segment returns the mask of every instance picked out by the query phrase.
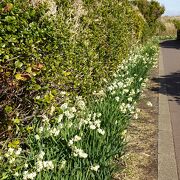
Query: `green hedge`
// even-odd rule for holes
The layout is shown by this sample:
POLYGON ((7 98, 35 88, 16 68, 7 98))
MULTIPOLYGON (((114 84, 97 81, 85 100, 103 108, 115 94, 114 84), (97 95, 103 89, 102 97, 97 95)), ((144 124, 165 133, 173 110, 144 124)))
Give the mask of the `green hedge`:
POLYGON ((134 42, 141 41, 145 31, 146 23, 140 13, 136 10, 125 0, 104 0, 101 2, 94 0, 71 1, 67 0, 55 0, 56 8, 55 14, 52 15, 49 9, 50 4, 38 4, 34 5, 30 4, 28 0, 20 1, 22 0, 4 0, 0 5, 0 12, 1 16, 0 25, 0 78, 1 93, 0 97, 1 103, 1 116, 6 125, 10 123, 12 119, 19 119, 18 122, 23 119, 24 123, 28 124, 31 115, 43 110, 50 111, 49 106, 52 103, 58 112, 58 105, 63 102, 63 98, 58 95, 64 90, 67 96, 82 95, 86 97, 103 86, 107 80, 111 79, 113 73, 124 58, 127 57, 129 51, 134 42))

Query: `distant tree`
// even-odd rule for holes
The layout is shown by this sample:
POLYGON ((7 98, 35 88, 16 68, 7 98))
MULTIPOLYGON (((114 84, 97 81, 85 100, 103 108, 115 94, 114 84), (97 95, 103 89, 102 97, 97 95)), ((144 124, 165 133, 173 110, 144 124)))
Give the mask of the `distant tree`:
POLYGON ((136 0, 132 1, 133 5, 136 5, 139 9, 139 10, 142 14, 146 20, 148 24, 152 31, 155 31, 156 30, 157 22, 158 18, 160 18, 162 14, 163 14, 165 10, 164 6, 161 6, 160 3, 154 0, 150 1, 146 0, 136 0))

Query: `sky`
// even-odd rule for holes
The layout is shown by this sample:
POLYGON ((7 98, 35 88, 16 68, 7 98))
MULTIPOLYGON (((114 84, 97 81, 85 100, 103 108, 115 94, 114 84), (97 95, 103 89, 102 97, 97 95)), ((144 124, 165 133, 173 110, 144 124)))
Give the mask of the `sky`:
POLYGON ((180 0, 158 0, 158 2, 159 2, 163 5, 164 5, 166 10, 164 15, 173 16, 180 15, 180 0))

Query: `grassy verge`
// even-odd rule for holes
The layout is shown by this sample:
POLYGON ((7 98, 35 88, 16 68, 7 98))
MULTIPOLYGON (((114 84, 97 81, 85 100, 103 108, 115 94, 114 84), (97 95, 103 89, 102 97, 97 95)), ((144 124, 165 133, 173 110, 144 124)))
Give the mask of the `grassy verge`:
MULTIPOLYGON (((49 115, 43 113, 35 117, 32 123, 27 127, 29 132, 25 137, 18 133, 18 126, 17 129, 17 136, 14 140, 4 142, 0 158, 0 163, 4 165, 0 167, 0 172, 3 172, 0 179, 43 179, 47 180, 51 179, 74 180, 100 179, 105 180, 111 179, 113 173, 115 169, 114 163, 114 159, 117 155, 121 157, 124 153, 124 148, 126 143, 125 136, 130 119, 137 116, 136 106, 148 76, 149 71, 154 64, 157 57, 158 48, 154 42, 150 42, 145 45, 136 49, 130 54, 129 58, 123 61, 114 74, 114 81, 107 83, 106 87, 98 92, 94 92, 91 98, 86 100, 78 96, 73 101, 66 97, 64 104, 61 105, 57 113, 52 105, 49 115)), ((62 91, 61 96, 65 96, 62 91)))

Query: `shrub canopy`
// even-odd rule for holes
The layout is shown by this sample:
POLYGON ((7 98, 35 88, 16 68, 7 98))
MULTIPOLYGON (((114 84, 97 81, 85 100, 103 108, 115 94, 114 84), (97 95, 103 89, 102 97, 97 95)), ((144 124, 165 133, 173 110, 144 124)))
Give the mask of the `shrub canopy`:
POLYGON ((140 41, 145 38, 147 28, 147 24, 141 14, 127 0, 105 0, 101 1, 91 0, 72 0, 74 1, 65 0, 47 1, 47 3, 31 3, 27 0, 22 1, 20 0, 4 0, 0 5, 0 12, 1 16, 0 25, 0 77, 1 97, 0 95, 1 105, 0 112, 3 122, 11 122, 11 120, 16 118, 23 119, 23 123, 29 123, 28 119, 31 119, 32 115, 44 111, 49 111, 49 105, 52 104, 58 109, 58 105, 62 103, 63 99, 60 95, 61 91, 65 91, 67 96, 75 97, 76 95, 89 96, 92 92, 96 91, 104 85, 106 81, 111 79, 113 73, 121 62, 128 54, 131 47, 135 42, 140 41))
POLYGON ((147 0, 135 0, 137 1, 132 1, 133 4, 137 6, 142 14, 146 20, 147 24, 148 22, 149 29, 148 29, 151 34, 151 35, 156 32, 156 31, 158 27, 159 22, 158 20, 164 12, 165 10, 164 6, 161 6, 160 3, 154 0, 149 1, 147 0))

